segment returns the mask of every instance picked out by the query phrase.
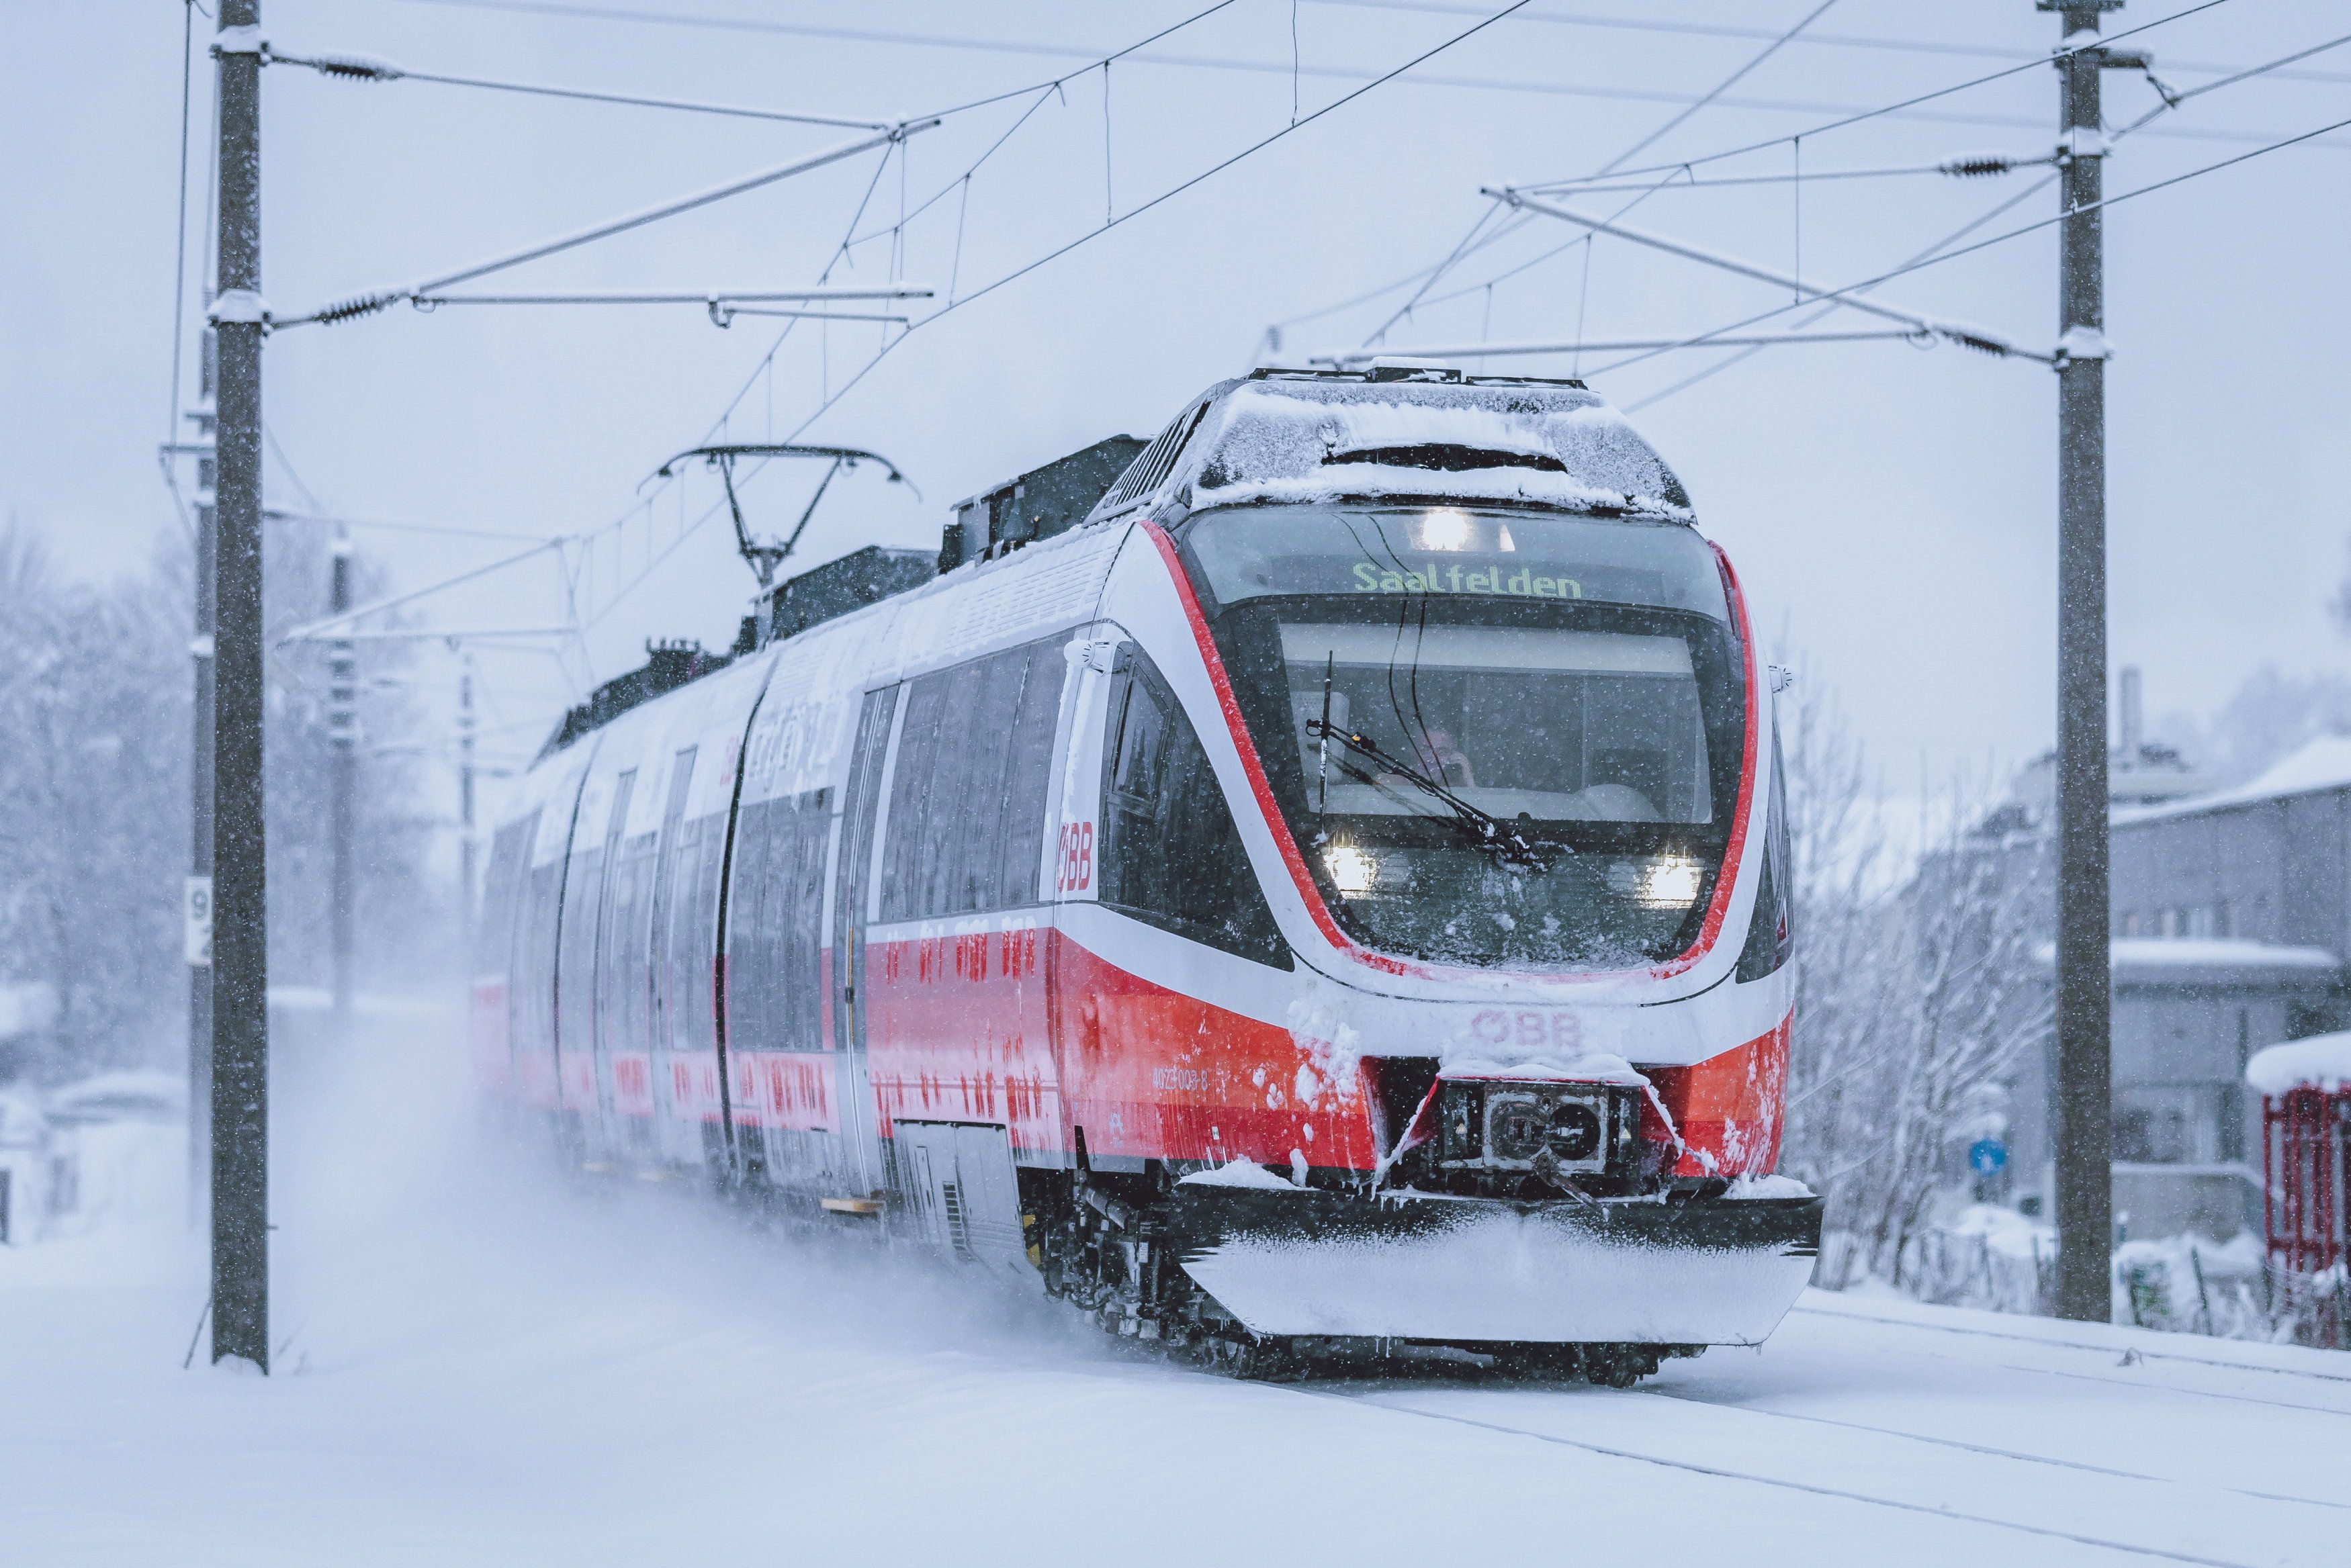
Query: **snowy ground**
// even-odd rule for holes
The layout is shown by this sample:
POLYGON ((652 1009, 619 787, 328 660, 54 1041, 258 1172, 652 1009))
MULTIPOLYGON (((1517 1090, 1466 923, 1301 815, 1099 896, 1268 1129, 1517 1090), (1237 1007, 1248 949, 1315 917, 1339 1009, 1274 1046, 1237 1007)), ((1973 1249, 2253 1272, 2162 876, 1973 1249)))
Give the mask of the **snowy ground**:
POLYGON ((1440 1378, 1290 1387, 1240 1384, 1162 1366, 975 1278, 846 1245, 788 1244, 665 1187, 573 1188, 478 1148, 459 1117, 410 1106, 380 1084, 340 1097, 280 1102, 277 1376, 180 1369, 203 1298, 201 1254, 170 1202, 129 1202, 114 1223, 0 1254, 0 1562, 44 1564, 1231 1563, 1694 1562, 1742 1563, 2344 1563, 2351 1535, 2351 1357, 1814 1294, 1761 1352, 1714 1350, 1631 1391, 1498 1387, 1440 1378))

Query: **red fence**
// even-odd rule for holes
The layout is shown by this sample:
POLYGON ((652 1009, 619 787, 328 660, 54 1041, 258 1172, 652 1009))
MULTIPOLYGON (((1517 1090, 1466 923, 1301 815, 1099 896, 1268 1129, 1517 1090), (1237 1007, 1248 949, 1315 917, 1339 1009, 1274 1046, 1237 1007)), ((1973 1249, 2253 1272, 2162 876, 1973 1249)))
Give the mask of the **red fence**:
POLYGON ((2304 1085, 2264 1099, 2262 1116, 2266 1249, 2273 1284, 2307 1300, 2291 1303, 2306 1335, 2323 1345, 2340 1346, 2346 1343, 2346 1145, 2351 1145, 2351 1087, 2330 1092, 2304 1085))

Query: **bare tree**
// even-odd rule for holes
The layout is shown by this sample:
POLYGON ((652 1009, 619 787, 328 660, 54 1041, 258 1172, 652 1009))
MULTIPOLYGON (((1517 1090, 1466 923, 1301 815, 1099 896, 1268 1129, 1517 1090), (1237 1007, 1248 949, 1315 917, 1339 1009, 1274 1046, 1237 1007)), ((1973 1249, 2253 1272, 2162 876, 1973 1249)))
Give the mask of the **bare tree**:
POLYGON ((1973 793, 1956 787, 1931 808, 1936 824, 1907 843, 1895 831, 1887 801, 1832 694, 1804 682, 1782 713, 1802 955, 1783 1166, 1828 1199, 1830 1229, 1844 1240, 1823 1258, 1823 1283, 1842 1287, 1860 1272, 1897 1277, 1903 1255, 1950 1169, 1950 1145, 1969 1095, 2001 1077, 2049 1028, 2049 996, 2032 949, 2046 938, 2044 856, 2004 834, 1973 793))
MULTIPOLYGON (((183 1035, 184 972, 179 921, 180 886, 187 867, 191 682, 187 649, 193 555, 183 536, 170 539, 153 562, 104 584, 72 581, 55 570, 36 539, 12 518, 0 531, 0 982, 35 982, 55 991, 58 1016, 45 1055, 0 1066, 49 1079, 171 1057, 183 1035)), ((324 981, 328 747, 323 649, 294 644, 272 653, 267 743, 273 981, 324 981)), ((421 773, 407 741, 413 710, 403 693, 370 687, 363 702, 365 755, 358 808, 364 932, 376 956, 413 969, 432 962, 451 929, 447 889, 427 875, 428 851, 438 820, 417 806, 421 773)), ((282 628, 324 611, 329 555, 318 533, 273 530, 269 542, 270 622, 282 628)), ((362 678, 396 672, 400 652, 371 644, 361 660, 362 678)), ((363 562, 360 593, 371 591, 363 562)))
POLYGON ((169 868, 186 841, 184 692, 172 691, 174 676, 184 689, 184 635, 154 619, 139 583, 99 588, 61 579, 34 541, 13 520, 0 535, 0 884, 8 890, 0 916, 5 980, 47 982, 57 998, 55 1050, 58 1058, 99 1065, 124 1059, 178 974, 177 883, 169 868))
POLYGON ((2316 736, 2351 732, 2351 680, 2322 670, 2292 675, 2270 665, 2248 674, 2228 699, 2209 715, 2171 714, 2166 718, 2166 734, 2218 785, 2247 781, 2316 736))

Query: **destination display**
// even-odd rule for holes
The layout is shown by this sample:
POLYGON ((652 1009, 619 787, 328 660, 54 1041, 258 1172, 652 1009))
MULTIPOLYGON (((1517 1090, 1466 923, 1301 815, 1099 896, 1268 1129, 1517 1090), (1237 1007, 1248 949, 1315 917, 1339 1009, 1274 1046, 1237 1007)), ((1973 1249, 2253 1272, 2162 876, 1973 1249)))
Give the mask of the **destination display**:
POLYGON ((1288 505, 1280 508, 1239 507, 1201 513, 1186 525, 1181 538, 1221 607, 1274 596, 1426 595, 1526 601, 1592 602, 1694 611, 1719 622, 1729 617, 1721 578, 1710 548, 1690 528, 1674 524, 1568 514, 1477 512, 1457 507, 1400 508, 1288 505))
POLYGON ((1351 567, 1355 587, 1364 592, 1479 593, 1577 599, 1584 597, 1581 580, 1571 576, 1542 575, 1525 567, 1506 574, 1502 566, 1464 569, 1458 562, 1398 570, 1359 560, 1351 567))

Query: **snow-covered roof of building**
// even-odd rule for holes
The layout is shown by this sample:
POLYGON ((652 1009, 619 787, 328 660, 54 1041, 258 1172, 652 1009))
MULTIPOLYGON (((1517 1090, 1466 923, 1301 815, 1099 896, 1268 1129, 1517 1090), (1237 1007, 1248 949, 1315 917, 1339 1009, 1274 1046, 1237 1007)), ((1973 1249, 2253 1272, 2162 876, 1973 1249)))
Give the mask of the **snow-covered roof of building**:
POLYGON ((37 1147, 45 1144, 49 1135, 48 1122, 38 1106, 30 1099, 18 1095, 0 1093, 0 1147, 37 1147))
POLYGON ((2206 813, 2312 793, 2351 788, 2351 736, 2325 736, 2314 740, 2281 760, 2251 782, 2225 790, 2152 805, 2116 809, 2111 819, 2117 826, 2206 813))
POLYGON ((56 1090, 47 1096, 47 1108, 52 1118, 77 1121, 176 1117, 184 1112, 188 1087, 179 1075, 169 1072, 131 1070, 98 1075, 56 1090))
POLYGON ((58 1012, 57 989, 45 981, 0 984, 0 1038, 43 1030, 54 1025, 58 1012))
MULTIPOLYGON (((2326 972, 2341 969, 2341 960, 2333 952, 2315 947, 2278 944, 2239 939, 2158 938, 2120 938, 2110 942, 2110 963, 2116 971, 2142 971, 2214 970, 2326 972)), ((2043 942, 2035 949, 2035 961, 2045 966, 2053 962, 2053 946, 2043 942)))
POLYGON ((2154 938, 2124 938, 2112 942, 2112 961, 2116 967, 2217 967, 2318 970, 2339 969, 2341 961, 2332 952, 2316 947, 2274 944, 2241 939, 2154 938))
POLYGON ((2351 1082, 2351 1033, 2340 1033, 2310 1037, 2267 1047, 2252 1054, 2244 1072, 2247 1084, 2266 1096, 2281 1096, 2298 1087, 2314 1087, 2331 1094, 2351 1082))

